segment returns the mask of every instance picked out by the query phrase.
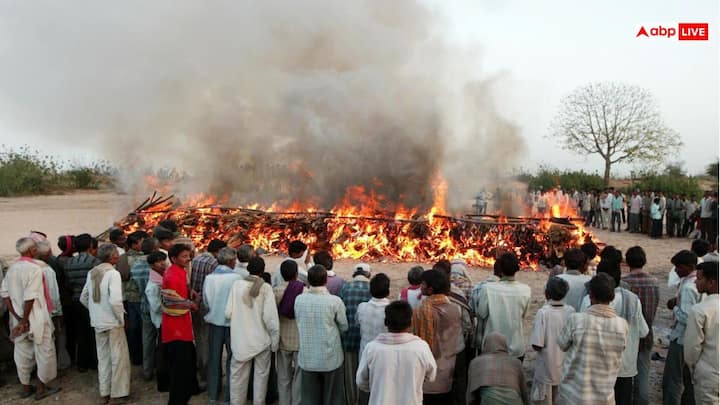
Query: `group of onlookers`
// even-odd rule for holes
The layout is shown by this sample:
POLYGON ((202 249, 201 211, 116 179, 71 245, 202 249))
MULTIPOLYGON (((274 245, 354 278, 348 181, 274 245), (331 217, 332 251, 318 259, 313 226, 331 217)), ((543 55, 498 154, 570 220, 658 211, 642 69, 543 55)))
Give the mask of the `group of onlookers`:
MULTIPOLYGON (((544 289, 546 301, 534 316, 529 342, 535 357, 533 377, 527 382, 523 368, 528 344, 523 321, 529 316, 532 288, 515 278, 520 268, 518 257, 512 251, 498 254, 491 277, 474 284, 464 260, 440 260, 429 269, 414 267, 406 274, 409 285, 391 300, 389 277, 363 262, 354 266, 350 280, 335 273, 332 255, 324 250, 313 252, 301 241, 290 242, 285 259, 270 273, 252 246, 230 247, 222 240, 210 240, 204 252, 197 254, 191 240, 180 236, 174 223, 165 221, 149 232, 113 230, 107 243, 98 243, 88 235, 60 237, 61 255, 53 257, 48 240, 39 231, 18 240, 16 247, 21 257, 5 272, 0 292, 9 315, 15 365, 22 388, 19 396, 42 399, 61 390, 53 382, 59 370, 74 365, 81 372, 97 368, 99 394, 106 403, 120 403, 131 399, 130 365, 140 366, 144 379, 156 381, 157 390, 168 393, 168 404, 186 404, 192 396, 206 391, 209 403, 271 403, 277 398, 280 404, 514 404, 649 403, 650 360, 654 342, 653 327, 660 297, 658 280, 645 271, 646 256, 641 246, 632 247, 623 253, 609 245, 598 254, 592 243, 564 252, 563 265, 553 269, 544 289), (33 369, 38 379, 35 386, 30 385, 33 369)), ((670 282, 678 292, 666 305, 673 311, 673 324, 663 378, 664 404, 718 403, 718 256, 705 240, 696 240, 691 248, 673 255, 670 282)))
POLYGON ((554 203, 574 208, 579 216, 585 220, 585 225, 616 232, 625 231, 633 233, 643 233, 655 238, 660 238, 664 234, 670 237, 688 237, 713 241, 718 237, 718 192, 705 191, 699 202, 694 196, 676 193, 667 196, 661 192, 635 190, 627 194, 613 187, 602 190, 572 191, 566 194, 557 189, 546 192, 535 192, 531 200, 535 211, 541 215, 548 213, 554 203))

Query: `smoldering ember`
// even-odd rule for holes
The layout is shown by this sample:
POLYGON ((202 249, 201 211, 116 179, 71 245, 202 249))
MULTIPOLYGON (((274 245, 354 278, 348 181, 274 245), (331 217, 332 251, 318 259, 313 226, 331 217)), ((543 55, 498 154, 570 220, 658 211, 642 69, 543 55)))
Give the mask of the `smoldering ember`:
MULTIPOLYGON (((372 194, 366 195, 364 189, 350 187, 342 202, 331 209, 324 210, 296 203, 288 207, 273 206, 262 209, 255 204, 242 207, 222 204, 215 198, 201 195, 183 200, 154 194, 115 224, 128 232, 140 229, 150 229, 163 220, 173 219, 185 234, 201 249, 212 239, 226 240, 233 247, 248 243, 269 253, 284 253, 291 240, 301 240, 316 250, 330 250, 335 257, 369 261, 421 262, 446 258, 461 258, 471 265, 489 267, 502 252, 511 251, 517 254, 526 269, 534 269, 552 259, 561 259, 565 250, 593 240, 592 234, 584 227, 583 218, 575 218, 575 211, 567 200, 558 198, 545 215, 509 217, 501 214, 470 214, 448 215, 443 208, 435 205, 426 212, 395 205, 392 210, 385 209, 372 194)), ((439 195, 435 204, 442 204, 443 196, 439 195)))

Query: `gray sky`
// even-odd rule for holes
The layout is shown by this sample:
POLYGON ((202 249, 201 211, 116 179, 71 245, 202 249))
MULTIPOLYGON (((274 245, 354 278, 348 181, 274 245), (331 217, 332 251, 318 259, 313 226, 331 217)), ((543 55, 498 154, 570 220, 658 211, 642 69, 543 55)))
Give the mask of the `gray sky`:
MULTIPOLYGON (((527 153, 520 164, 528 169, 545 163, 560 168, 581 169, 601 172, 602 166, 599 158, 579 156, 563 150, 544 136, 562 97, 577 87, 594 81, 620 81, 648 88, 656 98, 666 123, 680 134, 684 146, 671 160, 682 162, 690 173, 698 173, 718 156, 719 122, 719 107, 718 0, 700 0, 689 2, 667 1, 574 1, 568 0, 530 1, 426 0, 451 29, 450 40, 468 52, 468 69, 474 71, 479 79, 491 79, 499 114, 516 123, 527 144, 527 153), (634 38, 640 26, 676 26, 680 22, 710 22, 710 40, 697 42, 655 38, 634 38)), ((34 46, 44 39, 32 36, 24 26, 36 24, 44 35, 54 35, 53 28, 63 29, 63 20, 72 21, 73 8, 84 2, 65 3, 59 8, 37 6, 31 11, 22 1, 0 0, 0 62, 11 57, 16 68, 28 63, 26 73, 13 76, 13 92, 0 88, 0 143, 14 147, 27 144, 46 153, 56 153, 65 158, 85 160, 104 156, 93 140, 70 147, 67 140, 49 125, 30 125, 15 116, 21 112, 23 87, 33 87, 36 92, 29 101, 42 103, 45 99, 37 97, 37 87, 51 95, 56 89, 54 85, 63 81, 62 73, 50 78, 40 77, 48 73, 75 69, 74 63, 93 64, 87 60, 55 58, 56 66, 31 66, 35 63, 47 63, 41 57, 33 58, 34 46), (26 51, 19 56, 13 51, 24 47, 26 51), (17 60, 30 55, 29 61, 17 60)), ((182 20, 183 16, 168 16, 168 22, 160 21, 153 29, 162 30, 165 23, 182 20)), ((628 174, 631 166, 618 166, 613 174, 628 174)), ((94 35, 91 31, 71 33, 77 38, 94 35)), ((135 41, 153 41, 152 37, 138 35, 135 41)), ((112 50, 96 54, 99 59, 109 57, 112 50)), ((38 106, 51 112, 52 104, 38 106)), ((92 17, 92 11, 83 10, 85 17, 92 17)), ((33 120, 44 120, 42 115, 35 114, 33 120)), ((101 96, 89 102, 102 103, 101 96)), ((92 29, 93 23, 81 26, 92 29)), ((57 95, 48 99, 58 102, 57 95)), ((72 91, 65 96, 72 99, 72 91)), ((99 22, 95 27, 103 30, 99 22)))

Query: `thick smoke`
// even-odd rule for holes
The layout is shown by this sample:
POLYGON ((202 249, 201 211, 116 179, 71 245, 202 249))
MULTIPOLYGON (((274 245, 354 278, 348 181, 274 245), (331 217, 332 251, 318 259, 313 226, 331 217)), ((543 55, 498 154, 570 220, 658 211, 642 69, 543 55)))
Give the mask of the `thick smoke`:
POLYGON ((333 0, 277 1, 172 1, 105 3, 97 2, 9 1, 0 6, 0 118, 12 126, 101 151, 107 158, 129 168, 168 166, 188 172, 193 180, 182 184, 183 191, 204 191, 262 203, 302 201, 330 207, 343 197, 348 186, 360 185, 392 202, 428 208, 433 198, 433 180, 438 174, 447 179, 449 208, 465 206, 479 189, 511 168, 523 145, 516 128, 494 110, 491 81, 478 81, 477 55, 448 47, 442 17, 420 3, 411 0, 338 2, 333 0))

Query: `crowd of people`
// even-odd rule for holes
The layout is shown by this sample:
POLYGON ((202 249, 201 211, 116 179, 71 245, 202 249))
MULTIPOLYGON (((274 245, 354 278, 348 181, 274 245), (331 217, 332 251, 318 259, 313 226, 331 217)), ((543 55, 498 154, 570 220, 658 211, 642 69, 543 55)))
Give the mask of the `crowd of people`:
MULTIPOLYGON (((16 248, 21 257, 4 271, 0 292, 6 313, 5 333, 12 339, 15 366, 21 385, 20 397, 41 399, 58 393, 57 370, 75 367, 80 373, 97 368, 98 390, 104 404, 143 400, 131 394, 131 368, 138 365, 146 381, 154 381, 158 392, 168 392, 168 405, 187 404, 192 396, 205 395, 210 404, 278 403, 282 405, 427 404, 649 404, 650 361, 653 345, 653 324, 660 300, 659 281, 644 270, 647 255, 639 245, 622 252, 609 245, 600 251, 591 243, 564 252, 563 266, 552 271, 544 288, 545 304, 536 312, 527 342, 524 320, 530 316, 531 288, 514 277, 521 267, 514 252, 499 253, 491 277, 473 284, 463 260, 440 260, 429 269, 414 266, 407 274, 408 285, 395 297, 390 298, 390 278, 365 263, 357 263, 349 280, 333 272, 333 258, 328 251, 311 251, 301 240, 289 243, 287 257, 270 273, 252 245, 229 247, 223 240, 210 240, 205 251, 197 254, 191 240, 181 237, 173 221, 163 221, 152 230, 129 233, 114 228, 102 244, 87 234, 59 238, 60 255, 53 256, 50 242, 38 231, 17 240, 16 248), (523 367, 527 345, 536 353, 532 378, 527 381, 523 367), (623 261, 630 271, 620 270, 623 261)), ((718 248, 701 239, 672 257, 670 280, 678 294, 666 303, 674 315, 662 386, 664 404, 718 404, 718 248)))
POLYGON ((582 191, 572 190, 566 193, 557 188, 549 191, 539 190, 528 194, 527 201, 532 207, 533 213, 541 216, 547 213, 554 204, 569 205, 585 220, 585 225, 616 232, 644 233, 654 238, 660 238, 664 234, 668 237, 688 237, 713 241, 718 237, 718 192, 706 191, 699 201, 688 195, 675 193, 667 196, 662 192, 634 190, 628 195, 614 188, 599 190, 582 191))

